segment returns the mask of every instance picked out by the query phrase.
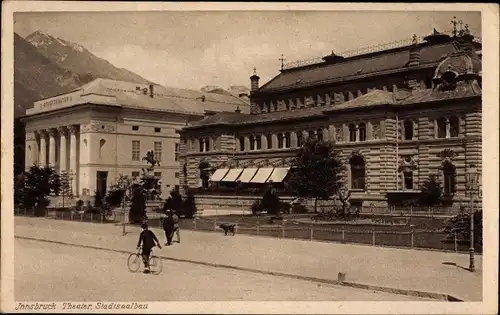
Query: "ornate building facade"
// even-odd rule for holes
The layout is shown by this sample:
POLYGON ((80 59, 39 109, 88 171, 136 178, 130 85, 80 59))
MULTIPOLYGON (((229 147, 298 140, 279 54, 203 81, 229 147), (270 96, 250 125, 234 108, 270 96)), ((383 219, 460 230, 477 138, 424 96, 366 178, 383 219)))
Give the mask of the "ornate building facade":
POLYGON ((218 113, 178 130, 181 136, 181 186, 201 187, 204 170, 211 170, 211 182, 236 181, 266 183, 277 169, 289 169, 297 151, 308 137, 334 141, 346 166, 345 185, 352 192, 351 201, 363 205, 386 205, 391 198, 406 198, 419 192, 420 185, 432 175, 436 175, 442 186, 445 194, 452 203, 466 200, 465 173, 469 167, 481 168, 481 44, 471 35, 466 26, 463 30, 454 32, 452 36, 435 31, 421 40, 416 37, 406 45, 352 56, 330 55, 323 57, 321 62, 284 66, 278 75, 261 87, 256 72, 251 77, 251 113, 231 112, 218 113), (259 172, 269 175, 263 179, 259 172))
POLYGON ((23 121, 26 127, 25 162, 27 168, 35 164, 43 166, 50 165, 60 172, 64 171, 70 174, 73 194, 77 196, 94 195, 98 189, 103 196, 107 188, 115 183, 120 174, 139 178, 147 164, 142 159, 148 151, 154 151, 155 157, 161 164, 153 170, 159 179, 163 196, 172 188, 179 184, 179 161, 180 151, 179 136, 174 129, 200 119, 209 112, 241 110, 248 113, 250 104, 238 97, 163 87, 158 85, 142 85, 105 79, 96 79, 75 91, 35 102, 33 108, 28 109, 23 121))

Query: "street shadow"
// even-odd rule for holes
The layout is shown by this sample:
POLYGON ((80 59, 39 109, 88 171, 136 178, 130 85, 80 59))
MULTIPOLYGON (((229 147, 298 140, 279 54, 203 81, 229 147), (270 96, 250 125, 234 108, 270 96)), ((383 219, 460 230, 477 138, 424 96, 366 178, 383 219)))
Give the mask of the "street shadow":
POLYGON ((469 271, 469 268, 468 267, 464 267, 456 264, 457 263, 451 262, 444 262, 441 264, 445 265, 454 266, 460 269, 462 269, 468 271, 469 271))

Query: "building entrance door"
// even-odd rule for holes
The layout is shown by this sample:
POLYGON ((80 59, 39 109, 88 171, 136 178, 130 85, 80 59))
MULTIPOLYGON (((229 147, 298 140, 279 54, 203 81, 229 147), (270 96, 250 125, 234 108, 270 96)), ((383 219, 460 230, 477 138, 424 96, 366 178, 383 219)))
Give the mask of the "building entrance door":
POLYGON ((100 195, 100 196, 104 197, 106 194, 107 184, 107 180, 108 172, 106 171, 97 171, 96 188, 100 195))

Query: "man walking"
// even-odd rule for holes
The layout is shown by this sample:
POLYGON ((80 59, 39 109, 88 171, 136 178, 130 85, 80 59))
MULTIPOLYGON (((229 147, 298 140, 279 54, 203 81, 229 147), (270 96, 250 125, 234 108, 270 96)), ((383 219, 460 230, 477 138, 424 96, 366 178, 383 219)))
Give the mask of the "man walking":
POLYGON ((167 215, 165 219, 163 221, 163 230, 164 228, 166 239, 167 237, 167 241, 165 244, 166 246, 170 246, 172 242, 173 233, 174 229, 174 222, 171 211, 167 211, 167 215))
POLYGON ((173 220, 173 230, 171 239, 173 239, 173 234, 175 231, 177 238, 177 243, 180 243, 180 232, 179 217, 174 209, 172 218, 173 220))

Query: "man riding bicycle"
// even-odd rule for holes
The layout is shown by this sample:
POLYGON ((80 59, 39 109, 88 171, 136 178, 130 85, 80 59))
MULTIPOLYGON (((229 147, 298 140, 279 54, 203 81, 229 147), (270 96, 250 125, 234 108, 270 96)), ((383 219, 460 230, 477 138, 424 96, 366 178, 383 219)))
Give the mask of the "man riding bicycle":
POLYGON ((137 247, 139 249, 142 242, 142 256, 145 267, 145 272, 149 272, 149 256, 150 258, 152 248, 157 245, 161 250, 161 246, 156 236, 152 231, 148 229, 147 223, 143 223, 141 227, 143 230, 140 235, 139 240, 137 247))

